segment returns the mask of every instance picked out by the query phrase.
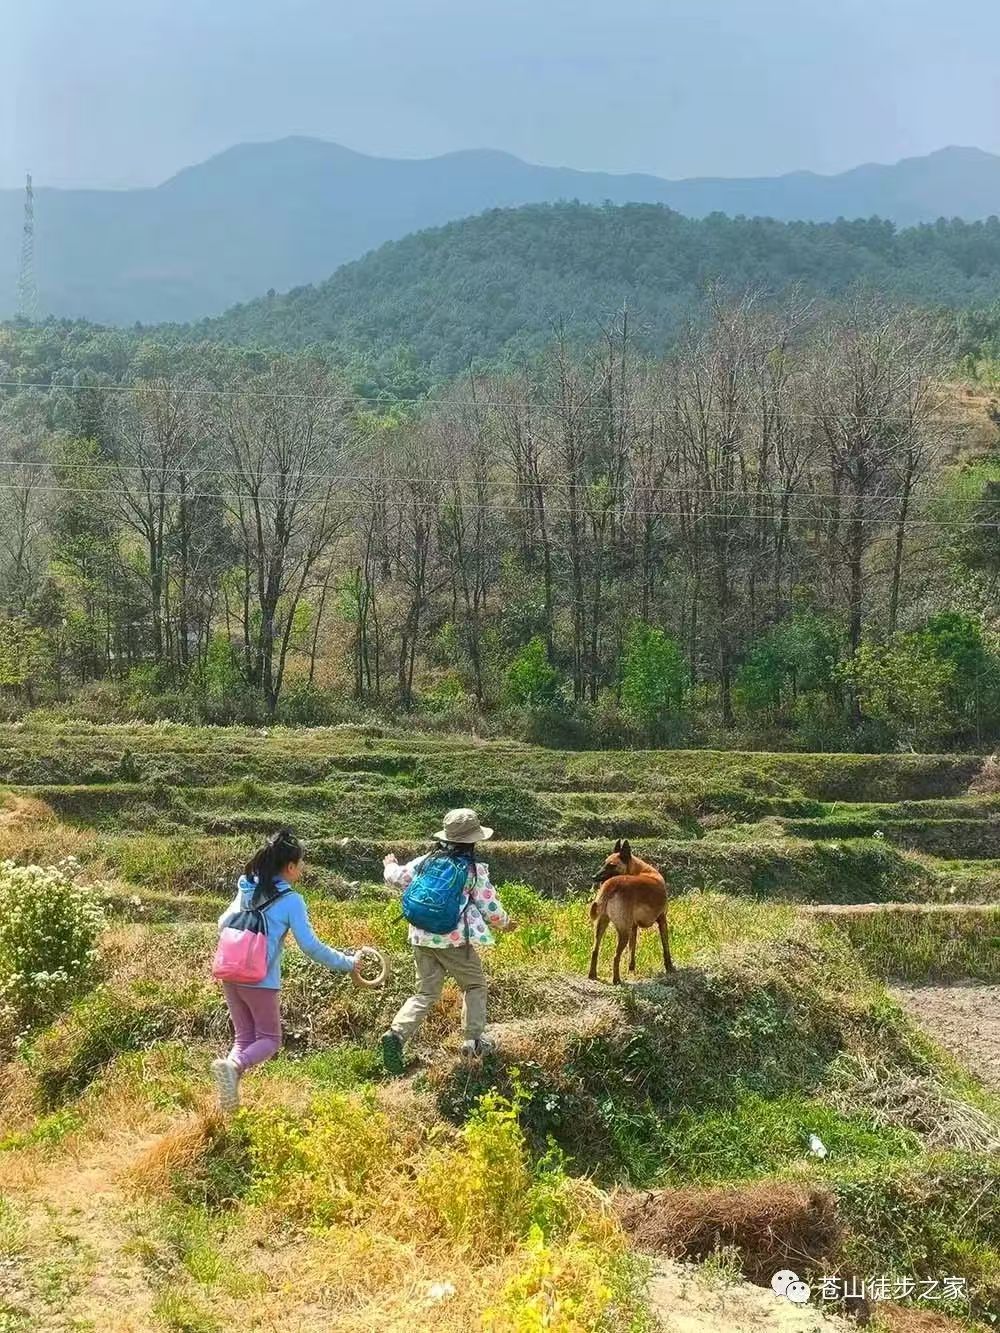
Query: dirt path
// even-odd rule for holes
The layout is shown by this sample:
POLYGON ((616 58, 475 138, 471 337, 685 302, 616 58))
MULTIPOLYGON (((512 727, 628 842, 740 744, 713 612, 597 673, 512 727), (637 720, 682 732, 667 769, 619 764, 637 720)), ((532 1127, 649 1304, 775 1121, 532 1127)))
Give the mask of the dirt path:
POLYGON ((907 1011, 931 1037, 986 1083, 1000 1091, 1000 986, 956 983, 949 985, 893 986, 890 990, 907 1011))
POLYGON ((663 1261, 658 1264, 650 1282, 651 1304, 663 1333, 753 1333, 844 1333, 858 1325, 824 1313, 813 1306, 797 1305, 767 1289, 744 1282, 710 1283, 696 1267, 663 1261))
POLYGON ((0 1181, 23 1226, 23 1242, 0 1274, 0 1297, 30 1316, 25 1328, 34 1333, 61 1333, 83 1328, 100 1328, 108 1333, 146 1333, 155 1323, 151 1311, 153 1295, 146 1272, 134 1253, 133 1239, 120 1220, 129 1202, 120 1178, 122 1166, 156 1139, 137 1136, 129 1140, 88 1145, 78 1156, 59 1156, 53 1165, 39 1164, 16 1179, 0 1181))

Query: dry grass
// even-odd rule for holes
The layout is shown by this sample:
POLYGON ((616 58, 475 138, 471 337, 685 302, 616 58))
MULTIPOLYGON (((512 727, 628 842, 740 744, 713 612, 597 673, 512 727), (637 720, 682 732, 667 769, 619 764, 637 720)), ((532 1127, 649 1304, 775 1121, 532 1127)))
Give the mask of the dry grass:
POLYGON ((985 758, 978 773, 969 784, 968 792, 973 795, 995 795, 1000 793, 1000 755, 995 753, 985 758))
POLYGON ((844 1115, 857 1114, 861 1109, 879 1126, 901 1127, 919 1133, 929 1148, 984 1153, 1000 1150, 1000 1126, 994 1118, 962 1099, 949 1093, 939 1080, 927 1075, 903 1072, 897 1068, 890 1070, 859 1053, 843 1059, 838 1066, 837 1079, 826 1092, 825 1100, 844 1115))
POLYGON ((739 1252, 741 1269, 750 1280, 766 1285, 775 1271, 790 1267, 801 1273, 820 1272, 837 1251, 840 1239, 833 1196, 827 1190, 801 1185, 768 1181, 738 1186, 678 1189, 644 1193, 627 1199, 619 1210, 623 1226, 641 1250, 676 1258, 704 1260, 729 1247, 739 1252))
POLYGON ((175 1125, 151 1144, 123 1169, 122 1179, 143 1195, 165 1198, 170 1197, 174 1191, 178 1177, 192 1174, 201 1166, 225 1133, 225 1124, 220 1114, 214 1110, 205 1110, 175 1125))
POLYGON ((37 798, 23 796, 7 792, 2 798, 2 807, 0 807, 0 830, 16 830, 33 829, 42 824, 50 824, 56 821, 56 814, 47 803, 37 798))
MULTIPOLYGON (((0 812, 0 860, 13 860, 19 863, 52 865, 67 857, 74 857, 93 866, 96 835, 88 830, 79 829, 57 822, 49 807, 40 801, 31 800, 29 805, 48 811, 49 818, 39 818, 37 808, 34 815, 23 817, 18 811, 8 810, 0 812)), ((28 799, 8 796, 6 801, 19 801, 28 799)))

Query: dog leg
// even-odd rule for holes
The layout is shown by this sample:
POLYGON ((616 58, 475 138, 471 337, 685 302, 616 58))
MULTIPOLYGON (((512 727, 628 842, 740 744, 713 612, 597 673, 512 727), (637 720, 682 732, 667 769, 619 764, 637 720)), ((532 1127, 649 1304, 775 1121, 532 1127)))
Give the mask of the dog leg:
POLYGON ((669 972, 673 970, 673 965, 670 950, 668 929, 666 912, 664 911, 657 919, 657 923, 661 939, 663 954, 664 968, 665 972, 669 972))
POLYGON ((618 935, 613 965, 613 984, 618 985, 622 984, 620 973, 620 966, 621 960, 628 943, 628 932, 624 931, 616 926, 617 935, 618 935))
POLYGON ((629 941, 629 973, 634 974, 636 970, 636 954, 638 926, 634 924, 632 925, 629 941))
POLYGON ((591 980, 598 980, 597 968, 601 943, 609 924, 609 917, 603 916, 596 921, 594 932, 594 941, 588 977, 591 980))

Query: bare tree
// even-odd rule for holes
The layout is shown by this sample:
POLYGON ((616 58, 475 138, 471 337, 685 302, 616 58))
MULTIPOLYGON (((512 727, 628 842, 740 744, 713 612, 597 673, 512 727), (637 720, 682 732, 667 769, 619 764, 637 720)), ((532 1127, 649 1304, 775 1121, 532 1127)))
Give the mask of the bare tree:
POLYGON ((532 570, 541 565, 543 587, 545 638, 550 657, 554 650, 555 576, 551 518, 548 511, 551 476, 550 466, 551 444, 547 437, 544 405, 534 403, 535 389, 526 371, 513 376, 496 376, 486 382, 484 389, 489 405, 488 420, 497 440, 499 456, 509 470, 514 491, 518 549, 525 568, 532 570))
POLYGON ((449 574, 453 614, 460 639, 471 664, 474 694, 478 705, 483 706, 487 698, 486 623, 487 599, 499 576, 500 523, 491 481, 494 463, 489 435, 483 428, 483 413, 475 402, 469 408, 447 411, 440 420, 445 476, 439 523, 439 543, 449 574))
POLYGON ((889 601, 889 626, 895 628, 903 563, 904 535, 914 492, 937 452, 938 428, 932 426, 936 411, 932 391, 933 375, 938 366, 940 344, 927 321, 905 312, 886 310, 878 303, 860 299, 836 315, 829 315, 815 341, 811 367, 809 408, 827 455, 830 498, 821 506, 829 510, 829 545, 832 564, 842 570, 848 622, 848 638, 852 655, 859 646, 865 621, 869 554, 888 528, 894 528, 896 547, 889 601))
POLYGON ((447 463, 439 438, 428 423, 420 423, 407 431, 397 456, 403 479, 398 487, 399 505, 397 576, 403 599, 403 612, 399 631, 398 688, 400 702, 407 708, 412 707, 414 676, 422 627, 433 598, 446 586, 447 578, 439 562, 435 569, 436 546, 441 527, 441 487, 438 479, 447 463))
POLYGON ((690 507, 696 521, 688 540, 703 541, 712 591, 720 704, 724 724, 732 723, 732 685, 736 649, 734 620, 752 517, 749 491, 756 478, 750 417, 753 405, 753 378, 756 325, 753 317, 757 298, 751 295, 732 307, 716 301, 708 329, 690 333, 677 368, 674 429, 679 433, 680 449, 692 494, 690 507))
POLYGON ((22 616, 43 583, 47 569, 52 519, 55 506, 54 478, 50 462, 44 423, 34 411, 18 411, 10 404, 0 415, 0 454, 5 462, 0 477, 0 596, 5 613, 10 616, 22 616))
POLYGON ((349 432, 349 416, 343 392, 320 372, 278 362, 264 375, 245 382, 218 404, 229 479, 224 501, 234 524, 242 576, 242 626, 248 682, 262 693, 268 712, 273 715, 281 692, 295 613, 318 567, 341 533, 344 523, 344 470, 349 432))
MULTIPOLYGON (((170 658, 169 576, 169 541, 176 530, 184 534, 181 549, 186 580, 188 513, 190 479, 198 473, 199 425, 188 387, 162 378, 137 383, 129 394, 115 396, 108 406, 108 436, 111 442, 110 505, 124 524, 141 541, 145 554, 152 632, 152 652, 154 660, 162 663, 170 658)), ((186 608, 186 587, 181 604, 186 608)), ((181 660, 186 661, 186 643, 181 660)))

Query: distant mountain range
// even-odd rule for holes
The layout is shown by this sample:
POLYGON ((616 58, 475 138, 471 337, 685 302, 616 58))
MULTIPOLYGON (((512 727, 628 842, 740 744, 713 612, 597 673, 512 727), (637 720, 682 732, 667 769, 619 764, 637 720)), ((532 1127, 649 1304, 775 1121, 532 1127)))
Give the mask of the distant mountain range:
MULTIPOLYGON (((531 165, 500 151, 465 151, 419 161, 370 157, 324 141, 301 137, 234 147, 151 188, 111 191, 36 188, 36 272, 42 312, 112 323, 186 321, 214 313, 271 289, 283 290, 325 278, 336 268, 391 239, 493 208, 552 201, 663 203, 692 218, 714 213, 815 221, 880 216, 903 226, 953 216, 973 220, 1000 213, 1000 157, 972 148, 948 148, 889 166, 867 165, 830 177, 802 171, 774 178, 668 180, 646 175, 619 175, 531 165)), ((21 236, 23 196, 19 190, 0 190, 0 316, 13 313, 21 236)))

